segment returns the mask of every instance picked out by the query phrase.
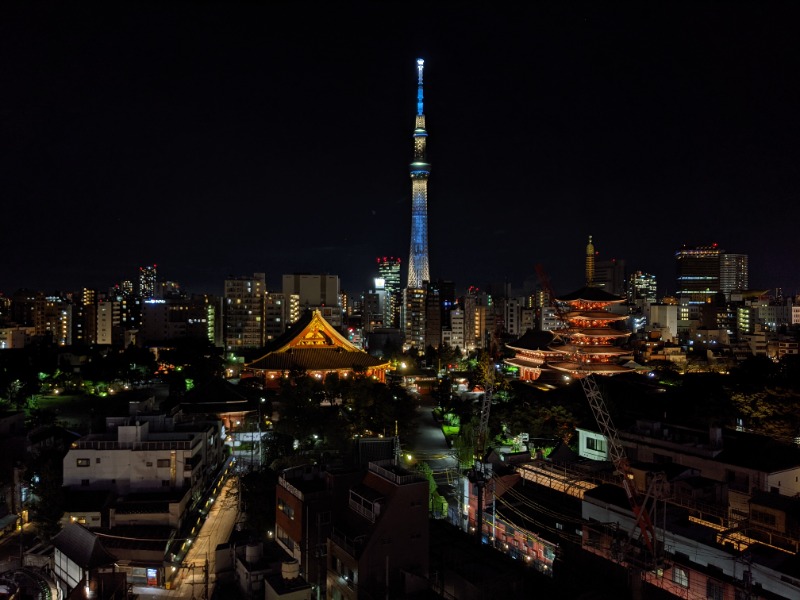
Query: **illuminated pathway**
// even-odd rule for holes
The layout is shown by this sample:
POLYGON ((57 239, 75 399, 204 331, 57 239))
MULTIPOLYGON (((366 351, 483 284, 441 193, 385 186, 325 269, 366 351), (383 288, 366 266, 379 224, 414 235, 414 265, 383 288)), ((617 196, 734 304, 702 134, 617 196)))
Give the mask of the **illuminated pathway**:
POLYGON ((134 592, 140 600, 154 600, 160 598, 178 598, 188 600, 212 597, 215 583, 215 549, 220 544, 227 543, 235 525, 238 514, 238 501, 236 493, 237 477, 233 476, 226 480, 211 507, 207 518, 201 527, 196 538, 192 539, 181 569, 174 581, 174 589, 169 590, 135 585, 134 592), (206 577, 205 573, 206 563, 208 567, 208 582, 206 591, 206 577))

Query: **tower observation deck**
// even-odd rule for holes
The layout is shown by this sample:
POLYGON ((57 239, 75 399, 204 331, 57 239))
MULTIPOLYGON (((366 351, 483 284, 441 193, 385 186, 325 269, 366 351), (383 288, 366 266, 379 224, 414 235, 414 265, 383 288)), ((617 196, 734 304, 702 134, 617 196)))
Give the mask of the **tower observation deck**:
POLYGON ((425 116, 423 110, 423 77, 424 59, 417 59, 418 81, 417 106, 414 135, 414 158, 410 166, 410 174, 412 181, 412 216, 409 263, 408 268, 408 287, 418 289, 423 287, 425 281, 430 281, 430 276, 428 248, 427 205, 427 185, 430 172, 430 165, 427 161, 426 147, 427 133, 425 126, 425 116))

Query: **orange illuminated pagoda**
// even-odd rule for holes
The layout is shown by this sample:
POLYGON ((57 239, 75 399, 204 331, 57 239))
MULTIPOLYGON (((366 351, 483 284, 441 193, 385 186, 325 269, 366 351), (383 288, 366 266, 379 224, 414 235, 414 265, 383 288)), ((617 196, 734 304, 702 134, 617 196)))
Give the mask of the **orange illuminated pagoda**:
POLYGON ((614 375, 631 371, 629 367, 620 364, 622 358, 629 357, 630 351, 620 347, 619 342, 627 339, 630 333, 613 326, 614 323, 625 320, 628 315, 611 313, 608 309, 610 305, 624 302, 624 298, 609 293, 597 287, 587 286, 555 300, 568 308, 562 314, 567 327, 556 331, 557 337, 561 339, 562 344, 554 344, 549 348, 561 355, 546 365, 553 369, 566 372, 574 376, 581 376, 591 374, 614 375))
POLYGON ((506 347, 516 353, 514 357, 505 359, 504 363, 518 369, 519 379, 523 381, 535 381, 541 376, 545 363, 552 360, 556 360, 561 357, 561 353, 550 348, 555 340, 555 336, 552 332, 528 329, 526 333, 516 341, 507 343, 506 347))
POLYGON ((385 383, 385 373, 390 363, 374 357, 353 345, 323 318, 318 310, 308 311, 281 336, 275 340, 266 348, 267 354, 245 365, 245 372, 263 379, 267 387, 277 387, 282 377, 288 377, 290 373, 300 371, 322 380, 330 373, 336 373, 342 378, 352 377, 356 372, 385 383))
POLYGON ((585 254, 586 286, 572 293, 554 300, 558 307, 566 307, 566 311, 562 308, 558 311, 565 328, 556 332, 562 344, 550 346, 552 350, 559 352, 560 357, 548 363, 547 367, 579 377, 591 374, 614 375, 631 371, 632 369, 621 364, 621 359, 630 357, 630 352, 620 347, 619 342, 626 340, 631 333, 613 325, 628 318, 626 314, 617 314, 609 312, 609 306, 625 302, 625 298, 610 293, 594 285, 596 251, 592 241, 592 236, 589 236, 585 254))

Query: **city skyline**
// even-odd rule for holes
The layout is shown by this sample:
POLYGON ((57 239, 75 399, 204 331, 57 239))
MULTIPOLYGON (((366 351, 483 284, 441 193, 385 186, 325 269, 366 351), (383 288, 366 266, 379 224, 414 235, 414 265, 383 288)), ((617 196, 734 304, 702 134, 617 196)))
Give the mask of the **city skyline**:
POLYGON ((19 288, 76 291, 84 286, 104 289, 134 276, 141 265, 159 264, 159 274, 194 292, 220 293, 225 277, 265 272, 271 284, 288 272, 337 274, 345 291, 356 293, 371 287, 377 256, 400 256, 407 267, 411 198, 408 173, 416 100, 415 59, 424 58, 430 161, 435 167, 428 208, 431 278, 455 281, 459 289, 505 280, 516 286, 536 279, 535 265, 542 264, 559 294, 583 285, 583 247, 591 234, 600 260, 623 259, 628 270, 656 274, 660 293, 675 292, 675 252, 683 246, 717 244, 729 252, 749 255, 750 288, 800 293, 800 272, 794 239, 799 89, 794 73, 800 59, 791 26, 797 11, 783 4, 722 6, 714 3, 642 8, 580 4, 517 7, 437 6, 406 14, 399 4, 358 3, 304 14, 300 7, 252 4, 39 3, 9 2, 1 8, 4 94, 0 100, 0 123, 5 143, 0 158, 0 191, 5 201, 0 292, 10 295, 19 288))

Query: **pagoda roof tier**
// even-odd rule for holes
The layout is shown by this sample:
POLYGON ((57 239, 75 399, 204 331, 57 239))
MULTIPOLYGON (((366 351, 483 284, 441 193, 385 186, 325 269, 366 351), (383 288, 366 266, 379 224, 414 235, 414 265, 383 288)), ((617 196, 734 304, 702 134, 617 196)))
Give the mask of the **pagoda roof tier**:
POLYGON ((567 372, 577 377, 586 376, 590 374, 607 375, 614 375, 631 372, 631 369, 622 365, 602 363, 582 363, 571 361, 557 362, 548 363, 547 366, 557 371, 567 372))
POLYGON ((601 310, 587 310, 585 311, 570 311, 564 316, 569 320, 590 320, 613 321, 617 321, 627 319, 628 315, 612 313, 601 310))
POLYGON ((580 301, 610 303, 620 303, 625 301, 624 297, 618 296, 610 293, 600 288, 587 286, 565 295, 558 297, 557 301, 565 302, 580 301))
POLYGON ((596 355, 597 356, 618 356, 631 354, 631 351, 615 346, 601 346, 579 345, 573 345, 560 346, 555 352, 562 355, 567 354, 580 354, 586 356, 596 355))
POLYGON ((571 338, 576 337, 595 337, 618 338, 627 337, 632 334, 629 332, 619 330, 608 327, 597 327, 595 328, 576 328, 571 331, 570 336, 571 338))
POLYGON ((547 350, 553 341, 555 336, 552 332, 535 330, 528 329, 525 334, 513 342, 505 344, 507 348, 520 351, 527 350, 547 350))
POLYGON ((518 357, 508 358, 504 359, 504 363, 508 365, 523 368, 533 368, 543 370, 547 370, 546 366, 547 363, 522 360, 518 357))

